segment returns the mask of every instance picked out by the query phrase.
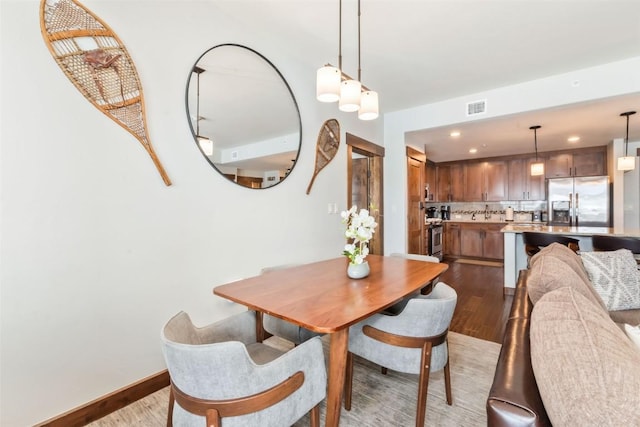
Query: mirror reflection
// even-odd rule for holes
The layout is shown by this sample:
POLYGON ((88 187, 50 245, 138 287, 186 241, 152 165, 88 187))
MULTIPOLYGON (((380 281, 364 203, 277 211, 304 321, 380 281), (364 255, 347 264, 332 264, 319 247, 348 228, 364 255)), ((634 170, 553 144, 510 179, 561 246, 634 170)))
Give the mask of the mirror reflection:
POLYGON ((186 104, 190 127, 198 147, 209 163, 226 178, 240 185, 251 188, 267 188, 277 184, 287 177, 296 163, 301 141, 301 124, 298 106, 289 85, 271 62, 254 50, 238 44, 222 44, 209 49, 196 62, 189 77, 186 94, 186 104))

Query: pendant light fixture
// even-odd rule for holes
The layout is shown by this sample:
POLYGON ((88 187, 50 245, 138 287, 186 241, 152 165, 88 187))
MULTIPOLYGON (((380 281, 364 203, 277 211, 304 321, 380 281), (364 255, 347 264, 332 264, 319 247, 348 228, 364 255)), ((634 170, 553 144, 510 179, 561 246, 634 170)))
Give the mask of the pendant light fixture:
POLYGON ((623 117, 626 117, 626 128, 625 149, 625 153, 624 157, 619 157, 617 163, 617 169, 620 171, 629 171, 635 169, 635 156, 629 156, 628 153, 629 131, 629 116, 636 114, 636 111, 630 111, 619 114, 623 117))
POLYGON ((342 0, 339 0, 339 40, 338 69, 329 63, 317 70, 316 95, 318 100, 322 102, 339 102, 339 110, 347 112, 353 112, 358 111, 358 117, 362 120, 372 120, 378 117, 379 113, 377 92, 371 90, 361 83, 360 52, 360 20, 361 13, 360 0, 357 1, 358 7, 358 79, 354 79, 342 71, 342 0))
POLYGON ((534 131, 534 135, 535 153, 536 157, 535 162, 531 164, 530 172, 531 176, 539 176, 544 175, 544 163, 538 161, 537 138, 537 130, 542 127, 539 125, 533 125, 529 129, 534 131))
POLYGON ((213 154, 213 141, 206 137, 200 135, 199 130, 199 123, 201 119, 200 114, 200 75, 206 71, 202 68, 194 65, 193 71, 197 76, 197 92, 196 121, 196 138, 200 147, 205 155, 210 156, 213 154))

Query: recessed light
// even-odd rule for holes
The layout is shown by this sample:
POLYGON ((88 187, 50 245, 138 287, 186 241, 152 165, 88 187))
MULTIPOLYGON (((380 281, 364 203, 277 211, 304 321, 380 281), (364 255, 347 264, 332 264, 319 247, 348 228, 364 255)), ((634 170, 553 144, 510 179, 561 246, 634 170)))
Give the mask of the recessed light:
POLYGON ((454 137, 459 137, 461 134, 461 132, 459 131, 452 131, 450 134, 450 136, 456 138, 454 137))
POLYGON ((469 151, 469 153, 473 154, 477 153, 477 149, 475 148, 471 148, 469 151))
POLYGON ((572 136, 567 139, 568 142, 576 142, 580 140, 580 137, 578 136, 572 136))

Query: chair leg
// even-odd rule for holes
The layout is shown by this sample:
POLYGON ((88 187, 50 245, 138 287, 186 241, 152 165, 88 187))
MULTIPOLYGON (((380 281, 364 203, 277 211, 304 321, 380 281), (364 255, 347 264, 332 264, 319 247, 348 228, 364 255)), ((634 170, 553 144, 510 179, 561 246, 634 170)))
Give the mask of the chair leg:
POLYGON ((172 386, 170 386, 169 404, 168 407, 167 423, 167 427, 172 427, 173 409, 174 409, 175 399, 172 386))
MULTIPOLYGON (((444 368, 445 386, 446 395, 447 403, 450 407, 452 404, 452 394, 451 389, 450 374, 449 355, 447 354, 447 360, 446 364, 444 368)), ((447 346, 447 352, 448 354, 448 344, 446 344, 447 346)))
POLYGON ((206 412, 205 418, 206 418, 207 427, 221 427, 221 421, 219 412, 215 409, 208 409, 206 412))
POLYGON ((320 404, 318 404, 311 409, 310 414, 310 427, 320 427, 320 404))
POLYGON ((426 403, 430 370, 431 356, 432 344, 429 342, 425 342, 422 349, 421 364, 421 368, 419 378, 418 394, 416 418, 416 427, 423 427, 425 422, 426 414, 426 403))
POLYGON ((349 351, 347 352, 346 367, 344 387, 344 404, 345 410, 349 411, 351 409, 352 389, 353 367, 353 354, 349 351))

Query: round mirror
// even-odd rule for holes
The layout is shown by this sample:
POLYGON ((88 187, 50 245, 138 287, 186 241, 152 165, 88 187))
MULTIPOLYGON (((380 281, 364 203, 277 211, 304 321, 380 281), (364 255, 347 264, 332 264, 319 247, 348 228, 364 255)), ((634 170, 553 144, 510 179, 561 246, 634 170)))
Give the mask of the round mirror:
POLYGON ((297 102, 286 80, 272 63, 253 49, 238 44, 222 44, 208 50, 196 61, 188 80, 186 94, 187 116, 196 144, 209 163, 226 178, 240 185, 251 188, 268 188, 281 182, 293 168, 297 159, 301 142, 301 121, 297 102))

